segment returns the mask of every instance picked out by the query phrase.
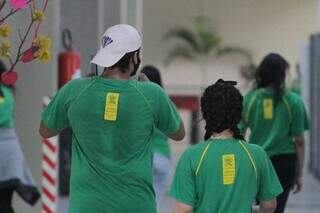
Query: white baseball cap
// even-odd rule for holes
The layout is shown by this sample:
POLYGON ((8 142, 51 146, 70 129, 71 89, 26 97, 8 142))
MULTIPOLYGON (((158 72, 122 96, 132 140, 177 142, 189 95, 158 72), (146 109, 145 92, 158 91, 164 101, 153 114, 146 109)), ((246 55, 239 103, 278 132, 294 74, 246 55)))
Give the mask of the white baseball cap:
POLYGON ((91 61, 91 63, 98 65, 102 67, 110 67, 117 63, 126 53, 132 52, 138 50, 141 46, 142 41, 138 32, 132 25, 119 24, 108 28, 102 37, 101 41, 101 45, 100 49, 95 56, 91 61))

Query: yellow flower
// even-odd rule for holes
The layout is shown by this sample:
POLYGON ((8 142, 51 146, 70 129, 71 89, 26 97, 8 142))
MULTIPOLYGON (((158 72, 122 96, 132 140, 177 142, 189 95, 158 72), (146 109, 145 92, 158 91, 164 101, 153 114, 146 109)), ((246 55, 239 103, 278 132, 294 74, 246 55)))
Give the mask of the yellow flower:
POLYGON ((0 56, 6 57, 10 57, 11 56, 10 51, 10 46, 11 48, 10 42, 9 40, 5 40, 1 43, 0 50, 0 56))
POLYGON ((52 54, 49 49, 50 49, 52 45, 52 41, 51 40, 49 37, 44 36, 40 35, 42 36, 39 36, 33 41, 34 45, 38 47, 39 49, 33 55, 41 61, 46 63, 50 61, 52 57, 52 54))
POLYGON ((47 49, 51 48, 52 44, 52 42, 50 38, 45 36, 40 35, 40 36, 37 37, 34 41, 34 42, 36 45, 37 46, 41 49, 47 49))
POLYGON ((42 62, 47 63, 51 60, 52 56, 52 53, 48 50, 39 50, 41 51, 37 51, 35 55, 35 57, 36 57, 42 62))
POLYGON ((10 25, 5 24, 1 24, 3 25, 0 25, 0 34, 1 36, 6 38, 7 37, 8 37, 11 31, 11 29, 10 25))
POLYGON ((45 13, 43 11, 39 10, 35 10, 32 15, 33 20, 36 21, 41 21, 39 22, 43 21, 44 17, 45 17, 45 13))

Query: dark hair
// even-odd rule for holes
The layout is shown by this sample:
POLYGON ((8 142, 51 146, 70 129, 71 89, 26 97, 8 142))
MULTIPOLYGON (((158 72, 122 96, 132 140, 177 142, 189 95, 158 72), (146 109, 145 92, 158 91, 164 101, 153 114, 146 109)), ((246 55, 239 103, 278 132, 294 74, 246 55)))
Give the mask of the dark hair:
POLYGON ((162 87, 162 81, 161 77, 160 72, 157 68, 151 65, 147 65, 143 67, 141 71, 143 73, 149 78, 149 80, 157 84, 162 87))
POLYGON ((275 94, 275 101, 279 100, 281 98, 285 85, 286 71, 289 67, 289 64, 281 55, 273 53, 271 53, 264 57, 264 58, 258 67, 256 71, 256 86, 259 88, 270 87, 274 90, 275 94))
POLYGON ((244 137, 240 133, 240 131, 237 126, 241 119, 242 111, 243 106, 242 105, 243 98, 239 90, 234 87, 237 83, 233 81, 226 81, 219 79, 216 83, 206 88, 201 98, 201 109, 203 117, 206 122, 205 130, 206 130, 204 139, 206 140, 210 138, 214 132, 219 133, 229 128, 233 133, 236 139, 244 140, 244 137))
POLYGON ((131 61, 132 60, 135 53, 135 52, 139 52, 139 50, 135 50, 137 51, 130 52, 125 54, 117 63, 110 67, 111 68, 115 68, 115 67, 119 68, 122 72, 126 72, 126 69, 128 69, 131 61))

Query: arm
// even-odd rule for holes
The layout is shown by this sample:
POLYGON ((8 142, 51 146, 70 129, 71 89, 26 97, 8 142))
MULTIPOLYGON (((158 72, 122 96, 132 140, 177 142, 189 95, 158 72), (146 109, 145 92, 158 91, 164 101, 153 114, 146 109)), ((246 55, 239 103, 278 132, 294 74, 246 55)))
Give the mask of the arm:
POLYGON ((268 201, 260 201, 260 211, 258 212, 263 213, 273 213, 276 208, 277 204, 276 198, 273 199, 268 201))
POLYGON ((178 201, 176 201, 175 207, 175 211, 173 212, 178 213, 193 213, 193 207, 189 205, 182 203, 178 201))
POLYGON ((173 140, 177 141, 181 141, 185 136, 185 130, 183 121, 181 119, 181 121, 180 125, 179 130, 175 133, 167 136, 173 140))
POLYGON ((176 141, 181 141, 185 136, 185 131, 184 124, 182 120, 176 107, 169 97, 164 91, 163 89, 158 86, 153 88, 155 89, 154 93, 158 94, 156 95, 152 95, 157 98, 154 102, 155 114, 155 127, 170 138, 176 141))
POLYGON ((49 128, 42 122, 41 122, 39 130, 40 135, 44 138, 49 138, 57 135, 59 132, 55 130, 49 128))
POLYGON ((301 177, 302 179, 304 160, 304 154, 305 150, 304 145, 304 139, 302 135, 294 137, 297 159, 296 164, 296 172, 294 180, 293 191, 294 193, 298 193, 301 190, 302 186, 301 177))
POLYGON ((70 93, 69 87, 70 83, 68 83, 57 92, 57 93, 47 106, 42 114, 41 119, 39 130, 40 135, 44 138, 49 138, 55 136, 61 131, 67 127, 69 126, 69 121, 67 113, 67 105, 68 97, 70 93))

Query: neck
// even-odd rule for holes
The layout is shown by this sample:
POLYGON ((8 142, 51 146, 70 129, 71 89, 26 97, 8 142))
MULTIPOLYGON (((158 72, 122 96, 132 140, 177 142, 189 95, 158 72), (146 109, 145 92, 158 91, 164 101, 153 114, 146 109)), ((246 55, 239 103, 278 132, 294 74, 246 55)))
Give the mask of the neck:
POLYGON ((103 77, 116 80, 126 80, 130 79, 130 74, 129 76, 128 72, 123 72, 118 68, 106 68, 103 73, 102 76, 103 77))
POLYGON ((234 134, 233 133, 230 129, 227 129, 219 133, 216 133, 216 132, 212 134, 212 138, 218 138, 222 139, 233 138, 234 134))

